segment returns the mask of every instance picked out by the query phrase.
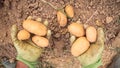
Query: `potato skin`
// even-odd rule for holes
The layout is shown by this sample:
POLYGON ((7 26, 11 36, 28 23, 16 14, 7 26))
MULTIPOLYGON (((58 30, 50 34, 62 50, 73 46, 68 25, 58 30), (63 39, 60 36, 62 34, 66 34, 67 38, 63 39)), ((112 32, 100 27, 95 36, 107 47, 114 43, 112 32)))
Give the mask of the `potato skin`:
POLYGON ((18 40, 25 40, 30 38, 30 33, 27 31, 23 29, 24 30, 20 30, 17 35, 18 40))
POLYGON ((59 25, 63 27, 66 26, 67 22, 67 18, 65 14, 64 14, 60 11, 58 11, 57 14, 57 18, 59 25))
POLYGON ((73 23, 68 26, 68 30, 69 32, 77 37, 80 37, 85 35, 85 33, 83 25, 78 23, 73 23))
POLYGON ((88 40, 84 37, 81 37, 77 39, 73 44, 71 48, 71 51, 72 55, 77 57, 78 56, 82 54, 86 51, 87 51, 88 47, 89 49, 90 44, 88 40))
POLYGON ((46 26, 39 22, 31 20, 25 20, 23 23, 23 28, 32 33, 40 36, 45 36, 47 32, 47 30, 46 26))
POLYGON ((70 4, 65 7, 65 11, 69 18, 70 16, 72 18, 74 16, 74 12, 73 8, 70 4))
POLYGON ((97 31, 95 27, 91 26, 89 26, 86 30, 86 36, 88 40, 88 41, 93 42, 95 42, 97 38, 97 31))
POLYGON ((32 39, 32 41, 37 45, 41 47, 47 47, 49 44, 49 42, 47 38, 42 37, 35 35, 37 36, 33 36, 32 39))

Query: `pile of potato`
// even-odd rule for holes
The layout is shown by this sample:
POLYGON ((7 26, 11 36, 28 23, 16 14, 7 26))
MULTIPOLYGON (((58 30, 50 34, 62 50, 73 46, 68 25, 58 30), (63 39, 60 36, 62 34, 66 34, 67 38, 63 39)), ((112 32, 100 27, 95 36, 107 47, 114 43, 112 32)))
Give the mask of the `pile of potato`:
POLYGON ((71 18, 74 17, 74 13, 73 8, 71 5, 67 5, 65 8, 65 12, 63 11, 58 11, 57 14, 57 18, 59 25, 63 27, 67 25, 67 17, 71 18))
POLYGON ((72 55, 74 56, 78 56, 82 54, 89 49, 90 45, 90 43, 92 43, 96 42, 97 36, 97 32, 96 28, 92 26, 88 26, 86 29, 86 31, 84 28, 82 24, 76 23, 71 23, 68 27, 68 31, 73 35, 77 37, 77 41, 76 39, 72 45, 71 50, 72 55))
MULTIPOLYGON (((96 41, 97 37, 97 32, 95 27, 91 26, 87 27, 85 31, 85 27, 83 26, 84 25, 79 23, 73 22, 69 25, 68 26, 68 31, 74 36, 77 37, 77 40, 74 41, 71 48, 71 52, 73 56, 78 56, 82 54, 89 49, 90 45, 90 43, 94 43, 96 41)), ((67 17, 70 18, 74 17, 74 11, 72 6, 71 5, 67 5, 65 8, 65 12, 59 11, 57 13, 57 17, 59 25, 63 27, 66 26, 67 22, 67 17)), ((75 39, 74 37, 72 38, 75 39)))
MULTIPOLYGON (((90 45, 90 43, 92 43, 96 42, 97 36, 97 32, 96 28, 92 26, 88 26, 86 29, 83 25, 84 24, 73 22, 69 25, 68 26, 68 31, 72 34, 70 35, 74 36, 78 38, 72 43, 71 52, 73 56, 78 56, 82 54, 89 49, 90 45)), ((44 37, 47 33, 48 32, 47 27, 43 24, 37 21, 31 20, 32 19, 28 19, 24 21, 22 25, 24 29, 19 31, 17 36, 19 40, 25 40, 30 39, 30 35, 31 37, 30 33, 34 34, 34 36, 32 36, 32 41, 37 45, 41 47, 46 47, 50 44, 49 43, 48 39, 44 37)), ((60 26, 63 27, 67 25, 67 17, 70 18, 74 17, 74 11, 72 6, 71 5, 67 5, 65 8, 65 12, 63 11, 57 11, 57 19, 60 26)))
POLYGON ((48 39, 44 37, 47 33, 47 27, 43 24, 37 21, 31 20, 32 19, 29 19, 25 20, 22 24, 22 25, 24 29, 19 31, 17 35, 17 38, 20 40, 25 40, 30 39, 31 33, 35 35, 33 36, 32 37, 32 41, 37 45, 41 47, 46 47, 50 44, 49 43, 48 39))

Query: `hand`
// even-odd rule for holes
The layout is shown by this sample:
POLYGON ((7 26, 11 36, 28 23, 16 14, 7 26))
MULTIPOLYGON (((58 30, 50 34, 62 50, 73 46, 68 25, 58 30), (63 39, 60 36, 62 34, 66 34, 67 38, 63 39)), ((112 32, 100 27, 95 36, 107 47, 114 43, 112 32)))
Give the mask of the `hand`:
POLYGON ((17 39, 17 34, 18 30, 16 25, 13 25, 11 30, 11 34, 12 40, 17 51, 17 55, 16 59, 26 64, 26 66, 27 64, 29 68, 36 68, 35 65, 37 64, 37 60, 40 56, 42 52, 42 48, 38 47, 30 40, 25 41, 21 41, 17 39))
POLYGON ((82 65, 83 67, 84 68, 96 68, 102 64, 101 59, 102 52, 104 48, 104 35, 103 28, 99 28, 97 29, 98 35, 98 37, 96 42, 91 44, 89 49, 83 54, 78 57, 78 59, 82 65))

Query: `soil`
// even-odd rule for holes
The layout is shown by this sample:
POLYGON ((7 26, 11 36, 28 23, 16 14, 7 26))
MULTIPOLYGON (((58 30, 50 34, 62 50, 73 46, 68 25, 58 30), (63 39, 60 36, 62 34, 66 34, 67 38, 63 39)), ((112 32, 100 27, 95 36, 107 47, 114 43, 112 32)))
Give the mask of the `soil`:
MULTIPOLYGON (((120 48, 120 5, 120 0, 69 0, 71 1, 65 0, 46 0, 55 6, 59 8, 60 8, 68 4, 70 4, 74 7, 75 15, 72 19, 68 19, 68 23, 70 23, 64 27, 60 27, 56 19, 56 10, 47 4, 44 3, 40 0, 0 0, 0 43, 0 57, 1 59, 4 55, 5 56, 9 58, 15 58, 17 53, 15 49, 11 40, 10 31, 10 29, 13 24, 17 24, 17 26, 22 30, 21 25, 24 19, 25 20, 28 16, 32 16, 35 18, 42 18, 43 21, 47 19, 49 23, 48 28, 48 29, 52 30, 52 35, 50 39, 49 38, 50 44, 50 46, 46 48, 45 47, 45 51, 40 58, 40 62, 42 62, 43 68, 48 68, 45 66, 52 66, 56 68, 78 68, 81 66, 79 61, 72 56, 70 52, 70 46, 71 48, 70 41, 69 42, 70 35, 68 31, 67 32, 67 27, 71 22, 72 21, 78 21, 82 23, 91 25, 96 27, 103 27, 104 29, 106 42, 105 40, 105 48, 102 57, 103 65, 99 67, 102 68, 107 68, 107 67, 111 62, 114 56, 119 52, 113 49, 117 47, 120 48)), ((0 64, 1 67, 0 68, 2 68, 2 65, 0 64)))

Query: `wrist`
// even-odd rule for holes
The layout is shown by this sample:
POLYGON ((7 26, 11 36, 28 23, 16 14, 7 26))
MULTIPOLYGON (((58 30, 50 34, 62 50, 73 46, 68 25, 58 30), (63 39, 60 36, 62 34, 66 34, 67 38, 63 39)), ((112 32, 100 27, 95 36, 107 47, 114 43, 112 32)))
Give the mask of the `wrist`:
POLYGON ((31 62, 24 59, 19 56, 16 57, 17 60, 22 62, 23 63, 29 68, 36 68, 37 61, 31 62))

